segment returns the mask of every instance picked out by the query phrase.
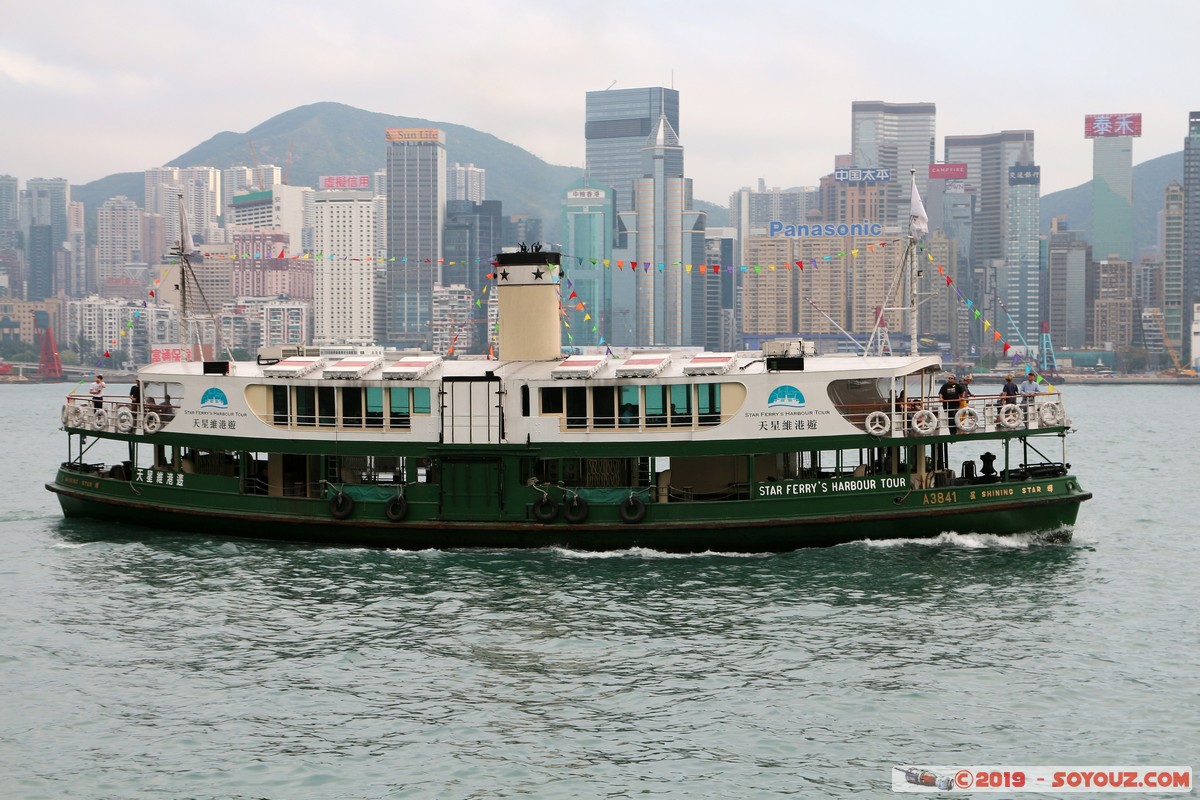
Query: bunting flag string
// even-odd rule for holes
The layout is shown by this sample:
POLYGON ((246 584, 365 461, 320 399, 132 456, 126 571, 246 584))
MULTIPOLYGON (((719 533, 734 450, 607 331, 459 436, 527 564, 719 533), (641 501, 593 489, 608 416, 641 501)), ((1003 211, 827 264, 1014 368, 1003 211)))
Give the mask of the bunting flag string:
MULTIPOLYGON (((937 265, 938 272, 945 276, 946 286, 954 289, 957 297, 965 303, 965 309, 969 320, 982 320, 984 333, 992 329, 993 342, 1002 344, 1001 354, 1007 359, 1010 349, 1013 353, 1011 365, 1015 368, 1020 362, 1025 361, 1025 373, 1027 377, 1031 376, 1038 385, 1045 383, 1048 392, 1054 393, 1055 387, 1039 372, 1035 372, 1036 363, 1029 363, 1029 354, 1018 351, 995 327, 991 321, 983 316, 973 299, 966 297, 954 282, 950 275, 945 274, 944 265, 937 265)), ((929 256, 931 263, 933 258, 929 256)))

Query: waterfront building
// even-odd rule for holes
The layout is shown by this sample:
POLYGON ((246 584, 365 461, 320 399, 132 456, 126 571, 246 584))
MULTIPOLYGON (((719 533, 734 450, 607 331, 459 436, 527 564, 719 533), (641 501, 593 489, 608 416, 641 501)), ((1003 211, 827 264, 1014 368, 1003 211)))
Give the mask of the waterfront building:
POLYGON ((1184 352, 1189 340, 1186 313, 1188 305, 1185 295, 1186 212, 1187 206, 1186 192, 1183 186, 1173 181, 1165 188, 1161 235, 1162 280, 1162 299, 1161 304, 1165 337, 1178 354, 1184 352))
POLYGON ((1117 259, 1107 259, 1094 263, 1091 282, 1092 303, 1089 347, 1118 350, 1129 347, 1133 344, 1135 326, 1134 311, 1133 270, 1131 262, 1117 259))
POLYGON ((313 299, 315 344, 372 344, 378 332, 376 315, 378 276, 383 270, 383 264, 376 260, 378 203, 371 189, 318 191, 314 194, 314 276, 313 299))
POLYGON ((97 214, 96 290, 101 291, 108 280, 118 275, 127 264, 142 262, 143 231, 142 224, 143 211, 136 203, 127 197, 120 195, 107 200, 98 207, 97 214))
POLYGON ((493 272, 492 262, 502 245, 503 214, 501 201, 448 200, 446 206, 446 218, 443 245, 444 260, 441 279, 443 286, 464 285, 480 303, 471 303, 468 320, 472 333, 469 344, 461 338, 455 349, 455 353, 485 353, 487 349, 487 308, 485 303, 484 288, 492 282, 487 276, 493 272))
POLYGON ((613 261, 613 233, 616 223, 614 190, 585 176, 568 186, 562 200, 562 236, 564 259, 571 287, 592 317, 586 324, 573 329, 573 345, 597 345, 602 341, 611 341, 612 297, 614 273, 620 273, 613 261))
MULTIPOLYGON (((635 203, 633 182, 645 176, 642 150, 659 125, 660 118, 664 118, 676 136, 680 131, 679 96, 678 90, 660 87, 587 91, 585 115, 585 174, 601 184, 613 188, 616 212, 632 211, 635 203)), ((680 150, 678 163, 670 165, 668 173, 682 175, 682 154, 680 150)))
POLYGON ((1089 274, 1092 249, 1076 232, 1069 229, 1065 219, 1056 216, 1052 221, 1048 244, 1048 262, 1046 287, 1047 301, 1047 321, 1052 342, 1060 349, 1073 350, 1084 349, 1089 339, 1087 324, 1087 278, 1089 274))
POLYGON ((455 162, 450 165, 447 170, 447 201, 464 201, 481 202, 486 199, 486 170, 476 166, 472 163, 462 164, 455 162))
MULTIPOLYGON (((1184 330, 1191 330, 1198 320, 1190 314, 1200 300, 1200 111, 1189 112, 1187 134, 1184 141, 1184 191, 1185 197, 1183 290, 1184 330)), ((1187 359, 1194 360, 1200 357, 1200 352, 1192 348, 1184 354, 1187 359)), ((1190 340, 1185 338, 1185 345, 1190 345, 1190 340)))
POLYGON ((879 101, 853 101, 852 106, 851 164, 847 170, 870 171, 873 178, 883 186, 882 216, 874 219, 898 230, 906 230, 908 221, 909 169, 915 169, 918 189, 924 197, 929 164, 935 159, 935 141, 936 105, 932 103, 891 103, 879 101))
POLYGON ((1134 258, 1133 231, 1133 196, 1132 137, 1141 135, 1141 114, 1115 114, 1111 115, 1088 115, 1085 119, 1085 136, 1093 141, 1093 173, 1092 188, 1093 210, 1092 239, 1093 251, 1099 258, 1113 258, 1130 261, 1134 258))
POLYGON ((387 269, 385 275, 384 343, 405 347, 428 347, 432 344, 431 317, 433 287, 441 283, 446 189, 446 152, 444 131, 430 128, 406 128, 386 130, 387 206, 387 269))

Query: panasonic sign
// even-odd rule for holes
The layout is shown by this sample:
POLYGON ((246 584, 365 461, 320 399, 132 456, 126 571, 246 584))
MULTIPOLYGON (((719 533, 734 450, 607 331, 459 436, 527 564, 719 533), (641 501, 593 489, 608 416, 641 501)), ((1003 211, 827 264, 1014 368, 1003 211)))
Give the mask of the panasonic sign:
POLYGON ((860 223, 846 224, 809 224, 792 225, 777 221, 770 221, 768 236, 773 237, 795 237, 880 236, 883 232, 881 224, 864 220, 860 223))

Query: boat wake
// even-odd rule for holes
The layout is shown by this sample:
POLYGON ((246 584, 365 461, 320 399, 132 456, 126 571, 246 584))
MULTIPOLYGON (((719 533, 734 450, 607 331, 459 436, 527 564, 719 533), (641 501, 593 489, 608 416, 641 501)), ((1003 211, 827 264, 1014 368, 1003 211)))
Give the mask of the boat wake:
POLYGON ((889 539, 883 540, 869 539, 847 545, 874 548, 890 548, 913 545, 932 547, 955 548, 967 550, 993 549, 1000 550, 1024 550, 1043 546, 1068 544, 1071 540, 1071 530, 1067 528, 1050 531, 1002 535, 979 533, 944 532, 935 537, 889 539))
POLYGON ((691 553, 680 553, 661 551, 648 548, 636 547, 621 550, 603 551, 589 551, 575 550, 559 547, 551 547, 548 552, 563 558, 578 559, 624 559, 639 560, 718 558, 762 558, 774 555, 766 552, 758 553, 711 551, 691 553))

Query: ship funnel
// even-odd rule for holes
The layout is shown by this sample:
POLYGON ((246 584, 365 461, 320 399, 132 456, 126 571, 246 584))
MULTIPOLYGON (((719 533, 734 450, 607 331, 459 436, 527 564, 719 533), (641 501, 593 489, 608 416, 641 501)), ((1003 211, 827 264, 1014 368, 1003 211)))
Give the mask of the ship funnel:
POLYGON ((505 360, 549 361, 561 358, 561 341, 559 303, 559 288, 555 282, 561 256, 557 252, 523 251, 497 254, 495 268, 498 296, 499 332, 499 357, 505 360))

